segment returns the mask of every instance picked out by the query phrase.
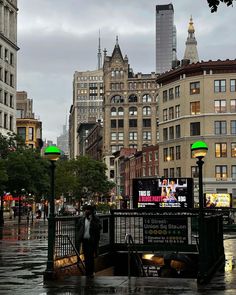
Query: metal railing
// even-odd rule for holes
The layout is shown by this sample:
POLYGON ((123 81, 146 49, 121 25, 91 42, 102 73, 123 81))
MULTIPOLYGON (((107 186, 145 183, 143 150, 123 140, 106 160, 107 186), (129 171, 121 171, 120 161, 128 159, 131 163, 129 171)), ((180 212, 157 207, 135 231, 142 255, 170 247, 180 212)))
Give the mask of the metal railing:
MULTIPOLYGON (((99 247, 99 255, 106 253, 115 253, 120 250, 128 253, 125 241, 129 243, 129 250, 137 253, 150 252, 154 253, 162 251, 171 251, 175 253, 181 252, 184 253, 190 253, 198 255, 199 221, 198 210, 167 210, 145 209, 129 210, 112 210, 111 214, 103 215, 99 215, 102 224, 101 237, 99 247)), ((211 212, 205 211, 204 219, 203 244, 203 251, 199 257, 199 272, 203 278, 212 274, 224 259, 223 232, 222 215, 212 211, 211 212)), ((52 240, 52 245, 54 253, 54 265, 57 260, 72 256, 77 256, 77 262, 80 251, 80 246, 78 240, 77 227, 80 216, 72 217, 56 217, 48 221, 55 223, 55 235, 52 240)))

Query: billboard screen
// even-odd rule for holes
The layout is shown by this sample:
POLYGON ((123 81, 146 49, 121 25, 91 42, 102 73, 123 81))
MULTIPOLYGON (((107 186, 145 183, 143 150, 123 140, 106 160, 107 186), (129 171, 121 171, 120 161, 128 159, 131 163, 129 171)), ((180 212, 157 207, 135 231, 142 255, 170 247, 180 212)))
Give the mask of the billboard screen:
POLYGON ((232 206, 232 194, 226 193, 206 193, 204 196, 204 202, 205 208, 231 208, 232 206))
POLYGON ((193 178, 141 178, 139 179, 133 179, 133 202, 134 208, 145 207, 172 208, 193 208, 193 178))

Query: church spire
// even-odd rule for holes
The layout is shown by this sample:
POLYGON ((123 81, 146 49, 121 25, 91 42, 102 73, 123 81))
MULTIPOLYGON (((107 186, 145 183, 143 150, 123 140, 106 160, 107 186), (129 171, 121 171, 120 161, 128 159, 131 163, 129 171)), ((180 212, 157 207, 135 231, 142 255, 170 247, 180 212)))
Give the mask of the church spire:
POLYGON ((197 42, 195 38, 195 30, 194 28, 192 16, 190 18, 188 29, 188 36, 186 42, 185 41, 186 47, 184 57, 184 59, 186 59, 190 60, 190 63, 195 63, 199 61, 198 53, 197 48, 197 42))
POLYGON ((97 53, 98 61, 98 70, 101 69, 102 65, 102 57, 101 50, 100 35, 100 31, 99 29, 99 33, 98 46, 98 55, 97 53))

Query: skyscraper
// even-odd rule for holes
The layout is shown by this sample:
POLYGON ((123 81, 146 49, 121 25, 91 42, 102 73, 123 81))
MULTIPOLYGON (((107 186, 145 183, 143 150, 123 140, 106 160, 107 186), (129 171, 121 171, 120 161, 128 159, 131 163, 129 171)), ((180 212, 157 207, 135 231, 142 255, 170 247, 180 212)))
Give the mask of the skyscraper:
POLYGON ((168 4, 166 5, 157 5, 156 8, 156 73, 162 73, 167 71, 172 68, 172 61, 176 59, 176 28, 174 25, 174 9, 172 4, 168 4))

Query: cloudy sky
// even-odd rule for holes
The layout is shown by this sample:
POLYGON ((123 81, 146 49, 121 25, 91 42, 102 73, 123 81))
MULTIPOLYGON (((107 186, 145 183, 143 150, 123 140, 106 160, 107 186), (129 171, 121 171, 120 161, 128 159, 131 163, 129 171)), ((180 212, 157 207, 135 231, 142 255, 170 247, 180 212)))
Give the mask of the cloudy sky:
MULTIPOLYGON (((43 123, 43 139, 52 140, 56 143, 56 139, 62 132, 62 127, 68 120, 70 107, 72 103, 72 87, 73 75, 75 71, 94 70, 97 66, 98 33, 100 28, 101 36, 101 47, 107 49, 107 54, 111 55, 115 42, 116 35, 119 35, 119 42, 123 55, 127 53, 131 67, 136 72, 150 73, 155 70, 155 4, 167 4, 171 1, 159 0, 50 0, 18 0, 18 45, 21 49, 18 53, 18 90, 27 92, 29 97, 34 100, 34 111, 43 123)), ((177 30, 177 53, 178 59, 183 59, 189 19, 192 14, 195 28, 195 34, 198 44, 199 60, 236 59, 236 36, 235 32, 236 24, 235 19, 236 7, 227 7, 221 3, 217 13, 211 14, 206 0, 172 0, 174 7, 174 17, 177 30)))

